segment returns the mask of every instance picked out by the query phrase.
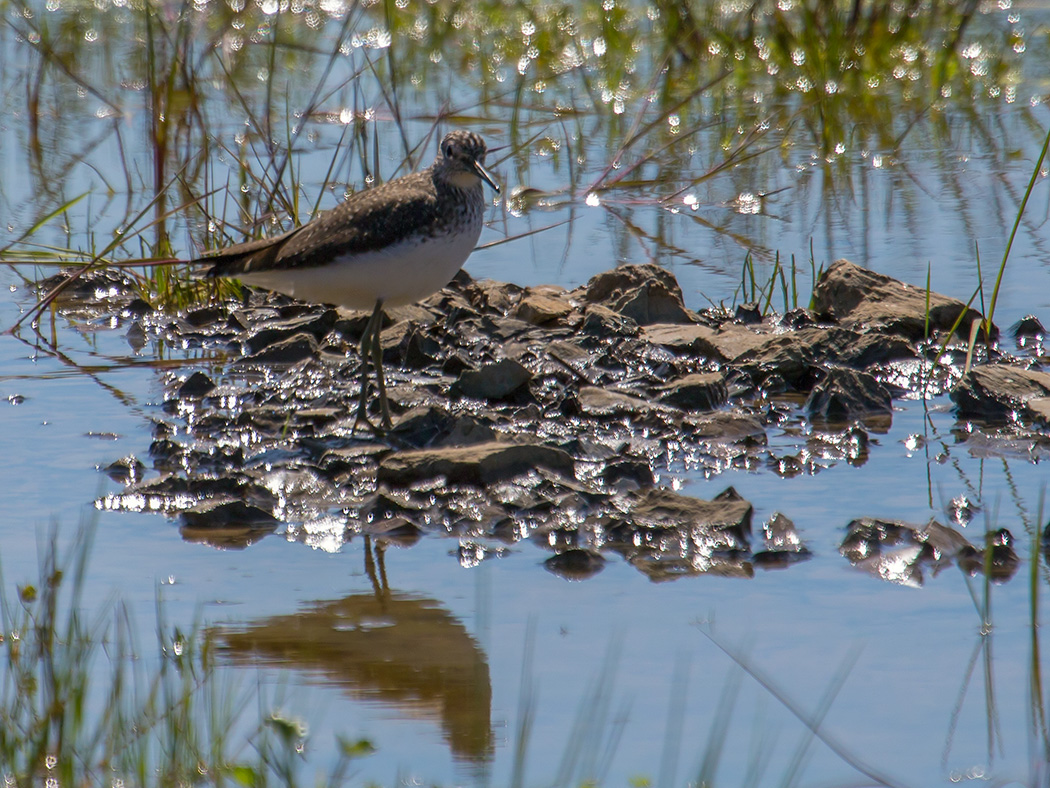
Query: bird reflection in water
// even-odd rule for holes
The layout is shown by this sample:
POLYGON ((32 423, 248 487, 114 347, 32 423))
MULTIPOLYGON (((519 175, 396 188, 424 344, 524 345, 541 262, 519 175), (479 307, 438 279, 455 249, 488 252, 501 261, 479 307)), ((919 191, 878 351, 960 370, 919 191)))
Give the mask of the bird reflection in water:
POLYGON ((311 603, 296 614, 266 618, 240 627, 223 627, 216 633, 223 652, 235 662, 298 669, 341 689, 352 698, 395 708, 416 720, 421 717, 437 721, 455 759, 479 765, 488 764, 493 754, 490 674, 485 655, 463 624, 436 600, 391 591, 387 583, 384 547, 365 536, 365 570, 373 585, 372 594, 353 594, 334 601, 311 603))

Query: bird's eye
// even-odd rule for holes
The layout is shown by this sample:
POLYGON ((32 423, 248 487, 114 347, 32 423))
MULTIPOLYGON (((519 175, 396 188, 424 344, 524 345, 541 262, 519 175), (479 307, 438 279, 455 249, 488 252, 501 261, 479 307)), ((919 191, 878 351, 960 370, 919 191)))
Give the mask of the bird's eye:
POLYGON ((445 154, 446 158, 452 158, 453 154, 453 147, 451 143, 445 146, 445 154))

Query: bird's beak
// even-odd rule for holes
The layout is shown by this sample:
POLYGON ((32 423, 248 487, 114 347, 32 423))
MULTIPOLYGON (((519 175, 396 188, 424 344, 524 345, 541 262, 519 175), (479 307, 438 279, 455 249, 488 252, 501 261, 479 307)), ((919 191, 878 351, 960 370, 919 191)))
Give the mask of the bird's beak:
POLYGON ((498 193, 501 191, 499 186, 492 175, 491 175, 479 161, 473 160, 473 168, 477 175, 498 193))

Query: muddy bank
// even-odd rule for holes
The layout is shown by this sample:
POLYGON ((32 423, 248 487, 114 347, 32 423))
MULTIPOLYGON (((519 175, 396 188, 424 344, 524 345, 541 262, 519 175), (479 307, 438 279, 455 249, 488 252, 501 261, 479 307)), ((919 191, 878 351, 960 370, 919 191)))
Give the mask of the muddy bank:
MULTIPOLYGON (((787 513, 775 515, 753 534, 751 506, 730 487, 708 502, 665 489, 676 472, 716 476, 729 469, 765 470, 785 477, 818 472, 839 462, 863 465, 901 399, 950 393, 959 421, 958 439, 973 451, 1038 459, 1050 455, 1050 375, 1042 371, 1042 326, 1032 317, 998 344, 977 343, 972 371, 961 374, 971 324, 981 315, 951 298, 923 291, 839 260, 821 277, 811 308, 763 317, 756 306, 690 311, 672 274, 653 265, 618 267, 571 291, 473 280, 462 272, 449 288, 417 306, 391 311, 381 336, 395 428, 382 438, 354 427, 359 361, 356 348, 366 317, 250 292, 243 302, 209 305, 176 315, 158 312, 109 279, 102 304, 96 287, 67 300, 66 309, 106 309, 118 317, 131 342, 158 342, 207 354, 209 360, 165 376, 163 400, 153 415, 155 439, 141 457, 112 458, 107 472, 126 488, 97 502, 102 509, 156 510, 178 519, 184 538, 224 547, 244 547, 281 528, 302 542, 332 549, 360 534, 403 546, 434 533, 457 537, 461 564, 471 565, 526 540, 552 553, 546 568, 570 578, 591 576, 616 554, 656 581, 706 573, 742 576, 803 561, 810 553, 787 513), (770 432, 798 437, 789 449, 770 446, 770 432), (956 332, 935 365, 939 348, 953 327, 956 332)), ((973 546, 953 528, 933 523, 886 528, 845 526, 841 554, 860 568, 894 582, 921 583, 923 568, 955 563, 982 572, 986 562, 973 556, 1003 545, 973 546), (912 570, 890 577, 878 567, 886 555, 912 570)), ((1011 574, 1008 561, 995 577, 1011 574)))

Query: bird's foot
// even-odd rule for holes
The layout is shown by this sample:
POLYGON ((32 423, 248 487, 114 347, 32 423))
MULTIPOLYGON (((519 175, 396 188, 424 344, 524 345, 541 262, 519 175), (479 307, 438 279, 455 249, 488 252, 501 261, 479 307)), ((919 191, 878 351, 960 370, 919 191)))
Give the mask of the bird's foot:
POLYGON ((367 385, 363 385, 359 400, 355 419, 352 434, 356 433, 359 427, 363 424, 377 437, 381 437, 384 433, 386 429, 389 429, 389 424, 384 425, 382 428, 373 423, 368 417, 367 408, 367 385))

